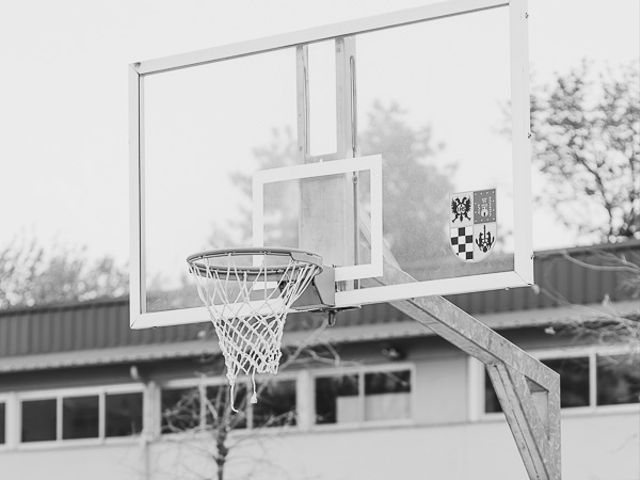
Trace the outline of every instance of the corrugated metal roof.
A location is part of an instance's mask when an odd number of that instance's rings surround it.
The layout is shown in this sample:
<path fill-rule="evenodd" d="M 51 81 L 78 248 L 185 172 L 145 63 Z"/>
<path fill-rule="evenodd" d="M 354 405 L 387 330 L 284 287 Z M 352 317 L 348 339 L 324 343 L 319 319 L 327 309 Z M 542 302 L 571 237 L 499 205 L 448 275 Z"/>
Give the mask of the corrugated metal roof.
<path fill-rule="evenodd" d="M 640 241 L 630 241 L 623 243 L 608 245 L 536 252 L 534 264 L 534 276 L 537 288 L 523 288 L 474 293 L 451 296 L 450 300 L 466 311 L 473 314 L 546 308 L 569 304 L 585 304 L 598 303 L 604 300 L 619 301 L 631 299 L 634 293 L 625 286 L 630 277 L 629 273 L 612 268 L 603 270 L 584 268 L 582 262 L 601 267 L 611 265 L 610 255 L 622 256 L 635 265 L 640 265 Z"/>
<path fill-rule="evenodd" d="M 142 346 L 172 344 L 171 351 L 177 344 L 197 342 L 203 330 L 211 327 L 208 323 L 140 330 L 129 330 L 129 311 L 128 298 L 121 299 L 0 311 L 0 357 L 24 357 L 32 355 L 51 355 L 61 352 L 91 351 L 96 356 L 96 349 L 114 351 L 148 351 Z M 481 318 L 489 318 L 501 312 L 531 312 L 541 309 L 550 309 L 572 304 L 584 305 L 597 304 L 607 298 L 614 302 L 621 302 L 632 299 L 632 293 L 623 287 L 629 275 L 621 271 L 588 269 L 566 258 L 567 254 L 578 261 L 601 265 L 605 263 L 603 256 L 593 254 L 594 247 L 557 251 L 538 252 L 535 261 L 537 288 L 493 291 L 451 296 L 451 300 L 465 310 Z M 338 325 L 331 330 L 334 341 L 352 341 L 369 336 L 362 332 L 378 330 L 372 325 L 381 325 L 387 336 L 401 324 L 412 320 L 387 304 L 379 304 L 341 313 Z M 628 261 L 640 265 L 640 240 L 614 245 L 599 247 L 602 251 L 625 256 Z M 322 315 L 297 314 L 296 321 L 287 322 L 287 332 L 305 330 L 320 323 Z M 529 314 L 506 316 L 524 325 L 543 312 L 536 312 L 533 316 Z M 632 301 L 630 309 L 639 302 Z M 502 329 L 509 325 L 502 323 Z"/>
<path fill-rule="evenodd" d="M 0 373 L 75 367 L 81 367 L 119 363 L 186 358 L 220 353 L 219 344 L 210 338 L 168 343 L 116 347 L 110 348 L 57 352 L 45 354 L 0 357 Z M 614 311 L 610 306 L 601 304 L 587 305 L 575 305 L 545 309 L 481 314 L 476 318 L 494 329 L 505 329 L 517 326 L 532 326 L 603 319 L 613 315 L 640 315 L 640 305 L 636 302 L 616 302 Z M 312 332 L 299 330 L 286 333 L 283 339 L 283 345 L 295 347 L 301 344 L 308 346 L 381 340 L 430 336 L 435 334 L 419 323 L 409 319 L 405 319 L 390 323 L 364 324 L 328 328 Z"/>

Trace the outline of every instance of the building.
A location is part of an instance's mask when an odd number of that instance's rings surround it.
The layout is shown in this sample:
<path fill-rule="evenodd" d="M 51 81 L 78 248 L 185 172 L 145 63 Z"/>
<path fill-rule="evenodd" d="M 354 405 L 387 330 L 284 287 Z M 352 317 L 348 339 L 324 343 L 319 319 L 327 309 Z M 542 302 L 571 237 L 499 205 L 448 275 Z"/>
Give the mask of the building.
<path fill-rule="evenodd" d="M 329 361 L 291 365 L 262 391 L 260 402 L 246 413 L 227 441 L 233 445 L 226 469 L 229 478 L 249 478 L 386 479 L 398 475 L 406 479 L 526 479 L 525 470 L 482 365 L 385 303 L 343 313 L 335 326 L 325 330 L 312 339 L 313 351 Z M 0 315 L 0 479 L 126 479 L 215 478 L 213 462 L 204 449 L 216 445 L 204 428 L 215 413 L 207 410 L 202 395 L 213 399 L 227 388 L 208 323 L 137 331 L 129 330 L 127 299 L 3 311 Z M 617 317 L 640 321 L 639 293 L 627 284 L 631 274 L 623 269 L 586 269 L 581 262 L 603 265 L 603 256 L 588 248 L 539 252 L 535 261 L 537 288 L 455 295 L 451 300 L 561 373 L 563 479 L 623 480 L 640 478 L 640 375 L 638 343 L 616 334 L 614 341 L 602 332 L 614 332 Z M 296 345 L 321 319 L 306 314 L 290 318 L 285 342 Z M 640 241 L 599 248 L 607 255 L 621 256 L 640 266 Z M 196 407 L 179 414 L 186 398 Z M 591 329 L 580 325 L 598 326 L 599 336 L 588 335 Z M 195 475 L 208 470 L 208 478 Z"/>

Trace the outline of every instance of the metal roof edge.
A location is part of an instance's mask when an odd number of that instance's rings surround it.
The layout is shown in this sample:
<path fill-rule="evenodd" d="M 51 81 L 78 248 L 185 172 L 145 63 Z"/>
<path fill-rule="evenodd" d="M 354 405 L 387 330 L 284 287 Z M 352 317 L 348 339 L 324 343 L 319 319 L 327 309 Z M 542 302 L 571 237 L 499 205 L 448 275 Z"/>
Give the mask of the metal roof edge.
<path fill-rule="evenodd" d="M 80 301 L 52 303 L 32 306 L 28 306 L 12 307 L 4 309 L 0 309 L 0 317 L 7 316 L 12 316 L 24 314 L 35 314 L 45 312 L 65 310 L 90 309 L 106 306 L 127 306 L 129 302 L 129 295 L 115 297 L 107 297 L 96 299 Z"/>
<path fill-rule="evenodd" d="M 556 248 L 537 251 L 534 252 L 534 256 L 542 258 L 559 255 L 581 253 L 587 253 L 595 251 L 614 251 L 638 248 L 640 251 L 640 239 L 632 239 L 619 242 L 611 243 L 605 243 L 589 245 L 581 245 L 569 247 Z"/>
<path fill-rule="evenodd" d="M 94 366 L 122 363 L 184 358 L 221 353 L 217 341 L 211 339 L 179 342 L 61 352 L 45 354 L 8 357 L 0 358 L 0 373 Z M 492 328 L 502 330 L 562 323 L 602 320 L 619 316 L 640 315 L 640 301 L 626 301 L 607 304 L 571 305 L 553 308 L 476 315 L 476 318 Z M 305 344 L 310 346 L 335 343 L 353 343 L 367 341 L 435 336 L 431 330 L 412 320 L 405 321 L 376 324 L 366 324 L 329 328 L 317 332 L 301 331 L 286 332 L 283 341 L 283 345 L 293 347 Z"/>

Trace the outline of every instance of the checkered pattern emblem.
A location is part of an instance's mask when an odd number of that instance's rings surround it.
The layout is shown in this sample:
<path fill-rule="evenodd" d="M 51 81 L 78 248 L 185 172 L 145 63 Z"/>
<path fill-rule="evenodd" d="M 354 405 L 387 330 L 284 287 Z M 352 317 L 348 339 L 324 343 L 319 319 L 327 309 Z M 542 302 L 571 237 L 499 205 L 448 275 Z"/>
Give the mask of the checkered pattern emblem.
<path fill-rule="evenodd" d="M 454 253 L 463 260 L 473 260 L 474 256 L 473 241 L 473 226 L 465 226 L 467 227 L 462 227 L 451 229 L 451 243 Z"/>
<path fill-rule="evenodd" d="M 496 189 L 485 190 L 461 192 L 452 194 L 449 199 L 450 203 L 450 214 L 449 218 L 450 240 L 453 253 L 464 262 L 478 262 L 487 257 L 492 251 L 496 241 L 497 230 Z"/>

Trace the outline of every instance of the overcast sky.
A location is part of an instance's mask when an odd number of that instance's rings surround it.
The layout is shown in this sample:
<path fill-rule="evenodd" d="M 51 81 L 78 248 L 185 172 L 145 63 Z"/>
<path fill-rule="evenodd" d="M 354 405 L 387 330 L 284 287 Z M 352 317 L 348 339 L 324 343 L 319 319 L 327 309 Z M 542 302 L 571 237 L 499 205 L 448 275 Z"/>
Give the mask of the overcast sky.
<path fill-rule="evenodd" d="M 127 65 L 132 62 L 335 22 L 427 3 L 423 0 L 364 1 L 348 0 L 203 1 L 183 0 L 179 2 L 124 0 L 104 2 L 32 0 L 5 4 L 0 21 L 0 57 L 3 66 L 0 93 L 0 213 L 0 245 L 21 232 L 38 234 L 45 244 L 56 240 L 66 244 L 86 244 L 94 254 L 109 253 L 124 261 L 128 256 L 128 110 Z M 539 81 L 548 80 L 554 71 L 565 71 L 584 57 L 594 58 L 602 67 L 630 61 L 640 55 L 639 1 L 633 0 L 530 0 L 531 21 L 530 26 L 531 63 Z M 543 248 L 575 244 L 576 239 L 558 229 L 553 229 L 548 212 L 536 216 L 535 247 Z M 444 138 L 452 132 L 442 131 Z"/>

